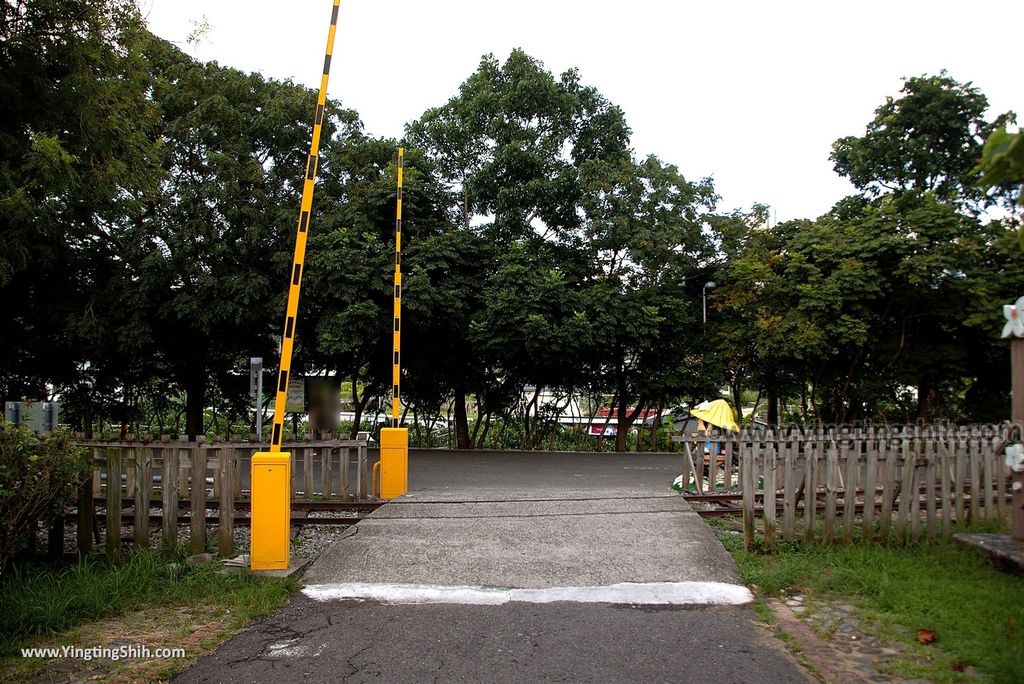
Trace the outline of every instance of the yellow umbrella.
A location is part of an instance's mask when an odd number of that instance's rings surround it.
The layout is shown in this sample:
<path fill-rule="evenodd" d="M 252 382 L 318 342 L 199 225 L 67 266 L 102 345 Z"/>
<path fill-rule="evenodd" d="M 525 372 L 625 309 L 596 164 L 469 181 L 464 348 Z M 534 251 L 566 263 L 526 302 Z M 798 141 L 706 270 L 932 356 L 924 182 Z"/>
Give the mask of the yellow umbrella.
<path fill-rule="evenodd" d="M 698 418 L 711 425 L 719 427 L 731 431 L 739 431 L 739 427 L 735 421 L 732 409 L 728 403 L 723 399 L 711 401 L 706 401 L 691 409 L 691 415 Z"/>

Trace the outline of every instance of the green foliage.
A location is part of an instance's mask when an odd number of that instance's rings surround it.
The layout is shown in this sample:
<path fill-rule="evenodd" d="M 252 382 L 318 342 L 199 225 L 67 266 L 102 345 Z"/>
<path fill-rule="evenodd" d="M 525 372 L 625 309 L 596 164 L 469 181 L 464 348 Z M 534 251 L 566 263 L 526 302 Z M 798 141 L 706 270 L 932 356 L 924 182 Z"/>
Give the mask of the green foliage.
<path fill-rule="evenodd" d="M 1016 204 L 1024 207 L 1024 133 L 1020 130 L 1013 134 L 1004 128 L 998 128 L 991 133 L 985 143 L 981 160 L 971 172 L 978 176 L 977 184 L 981 189 L 990 190 L 994 188 L 1001 189 L 1010 197 L 1016 196 Z M 1024 224 L 1018 231 L 1018 243 L 1024 250 Z"/>
<path fill-rule="evenodd" d="M 4 521 L 0 529 L 0 576 L 10 560 L 33 545 L 40 523 L 50 523 L 55 517 L 63 515 L 65 505 L 77 494 L 78 487 L 91 473 L 91 464 L 87 462 L 84 449 L 71 447 L 69 435 L 62 433 L 40 437 L 0 419 L 0 520 Z"/>
<path fill-rule="evenodd" d="M 995 330 L 998 298 L 1010 296 L 1013 256 L 999 251 L 999 235 L 1006 231 L 997 224 L 985 226 L 929 193 L 922 196 L 908 193 L 898 198 L 886 197 L 852 207 L 842 206 L 820 219 L 753 228 L 739 241 L 717 277 L 723 284 L 713 297 L 724 318 L 718 325 L 727 343 L 723 351 L 749 370 L 749 380 L 801 399 L 804 420 L 837 421 L 892 416 L 904 421 L 941 415 L 954 419 L 996 420 L 1005 381 L 988 368 L 1000 362 Z M 917 387 L 918 406 L 907 405 L 899 395 L 902 387 Z"/>
<path fill-rule="evenodd" d="M 458 408 L 468 392 L 477 396 L 485 422 L 498 415 L 506 425 L 513 412 L 523 418 L 522 446 L 534 443 L 536 400 L 523 399 L 525 387 L 554 388 L 567 395 L 598 392 L 616 393 L 621 410 L 619 449 L 641 407 L 662 405 L 713 386 L 693 361 L 697 351 L 691 323 L 693 293 L 686 282 L 712 250 L 701 225 L 716 200 L 710 181 L 690 182 L 674 167 L 652 157 L 639 161 L 632 159 L 628 145 L 630 132 L 621 111 L 570 71 L 557 78 L 521 50 L 514 50 L 503 64 L 488 55 L 451 100 L 408 126 L 411 145 L 422 149 L 441 178 L 457 189 L 449 210 L 463 225 L 448 229 L 454 240 L 440 236 L 423 248 L 448 247 L 435 258 L 443 267 L 412 268 L 408 281 L 409 310 L 444 317 L 446 325 L 438 329 L 431 320 L 414 319 L 411 329 L 429 328 L 427 363 L 418 368 L 410 358 L 410 375 L 444 395 L 450 391 Z M 470 435 L 467 415 L 456 413 L 458 444 L 465 448 L 482 435 Z M 444 369 L 440 376 L 420 375 L 420 369 Z M 440 405 L 436 393 L 429 405 Z"/>
<path fill-rule="evenodd" d="M 971 172 L 980 176 L 977 184 L 984 188 L 991 188 L 1008 183 L 1017 185 L 1018 203 L 1024 203 L 1024 195 L 1020 191 L 1020 185 L 1024 183 L 1024 135 L 1020 130 L 1012 134 L 1003 127 L 992 132 L 986 140 L 981 161 Z"/>
<path fill-rule="evenodd" d="M 55 570 L 36 568 L 19 569 L 0 580 L 0 597 L 5 608 L 0 614 L 0 655 L 12 654 L 28 640 L 35 636 L 62 632 L 84 621 L 98 619 L 124 611 L 163 605 L 220 605 L 232 607 L 239 625 L 266 616 L 279 608 L 295 586 L 295 581 L 220 574 L 216 565 L 186 566 L 182 554 L 169 556 L 156 551 L 137 551 L 117 561 L 88 560 L 67 568 Z"/>
<path fill-rule="evenodd" d="M 776 409 L 788 397 L 799 422 L 914 420 L 995 421 L 1006 417 L 1008 382 L 1004 347 L 996 337 L 1000 302 L 1013 300 L 1020 285 L 1020 257 L 1007 249 L 1008 228 L 999 221 L 982 222 L 973 211 L 986 203 L 968 176 L 981 146 L 981 136 L 1013 115 L 1006 114 L 990 125 L 981 118 L 987 102 L 979 90 L 943 75 L 906 80 L 901 98 L 886 100 L 863 137 L 837 140 L 833 155 L 837 171 L 848 176 L 864 193 L 844 199 L 823 217 L 769 226 L 764 208 L 712 220 L 722 251 L 714 292 L 716 349 L 736 399 L 747 385 L 764 391 L 773 423 Z"/>
<path fill-rule="evenodd" d="M 0 4 L 0 286 L 5 304 L 0 316 L 0 344 L 5 356 L 0 372 L 0 395 L 44 398 L 44 383 L 77 383 L 82 358 L 77 338 L 68 329 L 68 320 L 96 314 L 90 306 L 94 287 L 91 276 L 102 270 L 97 256 L 113 257 L 121 247 L 112 232 L 139 217 L 145 197 L 161 179 L 161 145 L 154 131 L 158 113 L 146 93 L 153 83 L 142 53 L 147 36 L 135 3 L 128 0 L 29 0 Z"/>
<path fill-rule="evenodd" d="M 1014 120 L 1013 113 L 1006 113 L 989 122 L 984 119 L 988 104 L 987 98 L 970 83 L 959 83 L 942 71 L 938 76 L 923 76 L 906 79 L 899 98 L 889 98 L 878 108 L 863 137 L 844 137 L 834 143 L 832 157 L 837 173 L 847 177 L 859 189 L 875 197 L 882 192 L 933 191 L 942 201 L 977 202 L 983 199 L 969 176 L 980 155 L 985 137 Z"/>
<path fill-rule="evenodd" d="M 905 642 L 913 657 L 930 656 L 939 662 L 922 675 L 934 681 L 953 681 L 955 674 L 946 667 L 954 661 L 973 666 L 999 682 L 1020 682 L 1024 674 L 1024 579 L 992 569 L 980 556 L 947 542 L 919 543 L 908 547 L 873 544 L 839 546 L 787 544 L 771 556 L 742 550 L 742 540 L 733 535 L 720 536 L 737 561 L 744 582 L 755 587 L 761 596 L 775 596 L 782 592 L 791 591 L 852 603 L 883 634 Z M 916 645 L 916 629 L 931 629 L 939 635 L 934 648 Z M 893 665 L 902 676 L 922 676 L 913 662 L 899 660 Z M 948 655 L 925 652 L 936 648 Z"/>

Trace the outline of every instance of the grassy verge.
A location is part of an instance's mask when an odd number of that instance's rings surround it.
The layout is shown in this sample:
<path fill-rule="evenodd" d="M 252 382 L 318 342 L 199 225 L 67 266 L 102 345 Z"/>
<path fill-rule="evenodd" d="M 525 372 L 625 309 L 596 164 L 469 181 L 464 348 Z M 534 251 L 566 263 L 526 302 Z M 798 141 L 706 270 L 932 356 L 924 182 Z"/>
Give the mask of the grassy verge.
<path fill-rule="evenodd" d="M 924 542 L 910 545 L 878 544 L 835 545 L 782 543 L 772 555 L 745 550 L 737 534 L 718 535 L 737 561 L 743 580 L 763 598 L 791 591 L 842 601 L 856 607 L 864 619 L 878 630 L 879 636 L 907 644 L 907 658 L 893 662 L 894 674 L 907 677 L 921 677 L 940 682 L 961 680 L 957 668 L 969 664 L 997 682 L 1024 682 L 1024 579 L 995 570 L 980 555 L 945 541 Z M 923 646 L 916 641 L 917 629 L 935 630 L 938 639 L 933 646 Z"/>
<path fill-rule="evenodd" d="M 44 660 L 20 658 L 19 649 L 27 646 L 72 645 L 87 647 L 127 636 L 132 643 L 154 646 L 189 644 L 186 661 L 161 663 L 164 672 L 186 665 L 238 629 L 279 609 L 296 585 L 296 581 L 220 574 L 217 565 L 186 566 L 182 556 L 150 551 L 138 551 L 115 563 L 93 560 L 60 570 L 32 569 L 10 573 L 0 581 L 0 671 L 5 677 L 28 678 L 45 666 Z"/>

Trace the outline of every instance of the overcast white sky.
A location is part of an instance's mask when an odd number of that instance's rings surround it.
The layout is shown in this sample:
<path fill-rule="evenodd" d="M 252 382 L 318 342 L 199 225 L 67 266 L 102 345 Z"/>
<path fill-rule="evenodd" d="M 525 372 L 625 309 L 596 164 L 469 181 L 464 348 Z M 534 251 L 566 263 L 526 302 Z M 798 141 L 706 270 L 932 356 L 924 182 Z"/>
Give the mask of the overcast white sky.
<path fill-rule="evenodd" d="M 359 112 L 369 135 L 400 137 L 407 122 L 450 98 L 487 52 L 503 60 L 513 47 L 521 47 L 555 73 L 577 66 L 583 79 L 623 108 L 633 131 L 632 143 L 638 155 L 656 154 L 691 178 L 713 175 L 723 209 L 770 203 L 779 220 L 818 216 L 853 188 L 833 172 L 828 157 L 833 139 L 861 132 L 886 95 L 897 95 L 903 77 L 948 70 L 955 79 L 974 82 L 988 96 L 993 113 L 1011 109 L 1024 119 L 1024 81 L 1021 77 L 1020 26 L 1024 25 L 1024 3 L 1019 0 L 754 1 L 586 0 L 342 0 L 329 94 Z M 178 43 L 195 57 L 318 87 L 332 0 L 137 0 L 154 33 Z M 212 28 L 200 46 L 185 45 L 187 35 L 205 16 Z"/>

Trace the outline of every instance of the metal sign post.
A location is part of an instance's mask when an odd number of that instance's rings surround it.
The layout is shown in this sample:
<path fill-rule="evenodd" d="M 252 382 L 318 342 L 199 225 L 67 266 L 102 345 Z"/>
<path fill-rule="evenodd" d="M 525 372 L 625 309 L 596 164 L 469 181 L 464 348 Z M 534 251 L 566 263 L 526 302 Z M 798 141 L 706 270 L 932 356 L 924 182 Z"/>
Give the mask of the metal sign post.
<path fill-rule="evenodd" d="M 263 357 L 252 357 L 250 360 L 250 396 L 255 398 L 256 424 L 256 432 L 262 440 L 262 433 L 263 411 L 262 407 L 263 385 L 262 379 L 263 363 Z"/>

